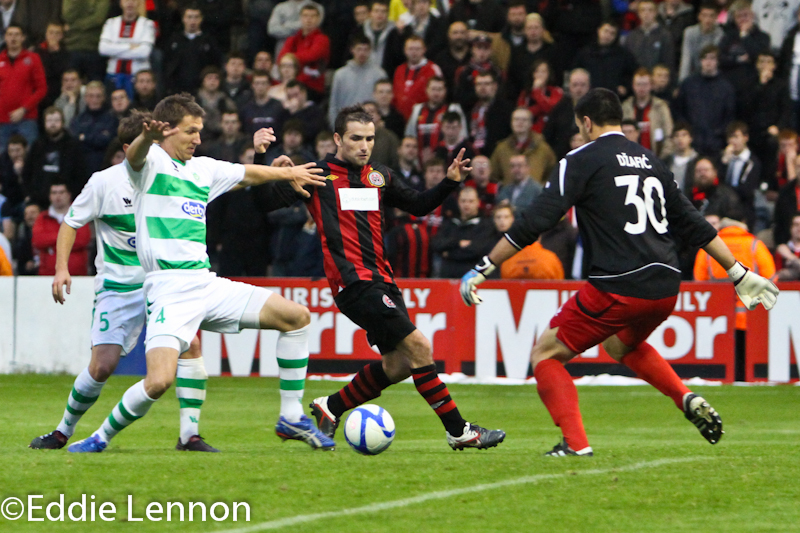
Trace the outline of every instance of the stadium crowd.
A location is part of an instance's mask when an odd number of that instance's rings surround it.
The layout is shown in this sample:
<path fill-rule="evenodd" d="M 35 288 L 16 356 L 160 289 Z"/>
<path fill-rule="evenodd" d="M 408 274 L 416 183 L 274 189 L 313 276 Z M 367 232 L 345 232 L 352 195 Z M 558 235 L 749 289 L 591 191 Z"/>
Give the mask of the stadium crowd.
<path fill-rule="evenodd" d="M 269 148 L 268 161 L 286 154 L 298 165 L 336 151 L 331 126 L 338 110 L 362 101 L 377 126 L 372 160 L 388 165 L 418 191 L 437 185 L 461 147 L 472 160 L 473 172 L 463 187 L 428 217 L 416 217 L 396 210 L 386 214 L 386 249 L 397 277 L 460 277 L 491 249 L 519 211 L 535 200 L 565 153 L 584 144 L 574 123 L 573 104 L 593 87 L 613 89 L 623 101 L 625 134 L 666 162 L 682 190 L 736 249 L 737 259 L 760 274 L 785 280 L 800 279 L 800 210 L 798 140 L 800 119 L 800 1 L 741 0 L 688 4 L 680 0 L 380 0 L 367 2 L 356 0 L 243 0 L 0 0 L 0 218 L 0 275 L 54 275 L 55 237 L 72 200 L 94 172 L 121 162 L 124 156 L 116 134 L 118 122 L 133 109 L 152 109 L 162 96 L 189 91 L 207 112 L 199 154 L 234 162 L 253 163 L 253 133 L 264 127 L 273 128 L 279 141 Z M 315 225 L 303 203 L 268 214 L 262 188 L 254 187 L 226 195 L 209 206 L 207 239 L 214 269 L 223 276 L 324 276 Z M 502 266 L 502 278 L 582 279 L 586 266 L 575 216 L 569 212 L 556 228 Z M 92 274 L 95 242 L 88 226 L 78 232 L 69 267 L 73 275 Z M 724 278 L 706 257 L 687 249 L 681 254 L 685 279 Z M 630 161 L 621 165 L 648 165 L 648 161 Z"/>

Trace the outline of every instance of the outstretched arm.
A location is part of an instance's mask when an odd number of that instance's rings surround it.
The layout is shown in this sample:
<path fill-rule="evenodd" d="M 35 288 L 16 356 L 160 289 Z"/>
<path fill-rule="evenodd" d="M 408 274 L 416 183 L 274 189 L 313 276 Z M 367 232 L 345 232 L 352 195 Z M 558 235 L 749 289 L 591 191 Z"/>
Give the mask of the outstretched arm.
<path fill-rule="evenodd" d="M 436 186 L 421 192 L 412 189 L 399 179 L 392 179 L 386 190 L 384 198 L 384 205 L 388 207 L 396 207 L 415 216 L 423 216 L 431 212 L 444 202 L 451 192 L 457 188 L 463 179 L 464 175 L 472 170 L 469 159 L 461 161 L 466 149 L 462 149 L 447 170 L 447 178 L 443 180 Z"/>
<path fill-rule="evenodd" d="M 245 177 L 234 189 L 244 188 L 263 184 L 272 181 L 287 181 L 291 183 L 292 187 L 297 193 L 306 198 L 310 197 L 310 193 L 302 188 L 306 185 L 324 186 L 327 180 L 321 175 L 322 169 L 316 167 L 315 163 L 309 163 L 295 167 L 287 156 L 281 156 L 274 161 L 272 167 L 258 164 L 245 165 Z M 272 128 L 262 128 L 254 134 L 254 146 L 257 154 L 263 154 L 269 145 L 276 140 Z"/>

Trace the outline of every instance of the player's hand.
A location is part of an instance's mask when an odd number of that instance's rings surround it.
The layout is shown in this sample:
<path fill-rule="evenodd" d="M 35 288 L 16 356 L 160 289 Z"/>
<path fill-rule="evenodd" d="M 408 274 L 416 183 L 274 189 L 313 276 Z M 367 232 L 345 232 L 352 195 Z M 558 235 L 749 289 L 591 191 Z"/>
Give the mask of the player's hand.
<path fill-rule="evenodd" d="M 290 169 L 290 182 L 294 190 L 306 198 L 312 195 L 303 188 L 307 185 L 320 186 L 325 186 L 327 181 L 325 177 L 320 175 L 324 171 L 312 162 L 299 166 L 295 166 Z"/>
<path fill-rule="evenodd" d="M 460 183 L 463 180 L 464 174 L 472 171 L 472 167 L 469 167 L 470 159 L 461 160 L 465 153 L 465 148 L 462 148 L 449 167 L 447 173 L 447 178 Z"/>
<path fill-rule="evenodd" d="M 270 166 L 277 167 L 290 167 L 294 166 L 294 164 L 290 157 L 286 155 L 281 155 L 273 160 Z"/>
<path fill-rule="evenodd" d="M 269 145 L 277 140 L 273 128 L 261 128 L 254 134 L 253 143 L 256 153 L 265 153 Z"/>
<path fill-rule="evenodd" d="M 491 261 L 488 256 L 484 256 L 482 261 L 461 278 L 460 291 L 462 299 L 467 306 L 476 305 L 482 303 L 481 298 L 477 296 L 476 289 L 477 285 L 481 284 L 494 271 L 496 267 Z"/>
<path fill-rule="evenodd" d="M 152 120 L 149 122 L 143 122 L 142 134 L 152 142 L 161 142 L 167 137 L 177 134 L 180 131 L 178 127 L 172 128 L 168 122 Z"/>
<path fill-rule="evenodd" d="M 54 279 L 52 286 L 52 294 L 55 302 L 63 305 L 65 301 L 63 289 L 64 285 L 66 285 L 66 294 L 71 294 L 71 277 L 68 271 L 64 269 L 65 270 L 57 270 Z"/>
<path fill-rule="evenodd" d="M 760 302 L 767 310 L 772 309 L 777 300 L 779 290 L 771 281 L 756 274 L 737 262 L 728 272 L 729 277 L 734 283 L 735 289 L 739 297 L 748 310 L 754 310 Z"/>

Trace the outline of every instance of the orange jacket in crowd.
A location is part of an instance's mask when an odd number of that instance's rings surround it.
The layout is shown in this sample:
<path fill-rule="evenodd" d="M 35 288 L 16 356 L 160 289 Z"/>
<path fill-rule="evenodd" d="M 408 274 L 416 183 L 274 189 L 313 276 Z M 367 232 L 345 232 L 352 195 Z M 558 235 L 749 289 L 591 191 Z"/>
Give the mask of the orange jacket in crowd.
<path fill-rule="evenodd" d="M 552 280 L 564 280 L 563 266 L 556 254 L 542 247 L 538 241 L 525 248 L 503 263 L 501 267 L 501 279 L 529 279 Z"/>
<path fill-rule="evenodd" d="M 735 258 L 745 266 L 761 276 L 770 279 L 774 276 L 776 271 L 773 257 L 765 245 L 752 234 L 746 230 L 735 226 L 729 226 L 720 230 L 718 234 L 731 251 Z M 694 267 L 694 279 L 699 281 L 718 280 L 729 280 L 726 271 L 702 249 L 697 254 Z M 743 304 L 737 299 L 736 330 L 746 330 L 746 310 Z"/>
<path fill-rule="evenodd" d="M 0 248 L 0 276 L 12 276 L 13 272 L 11 264 L 3 249 L 4 248 Z"/>
<path fill-rule="evenodd" d="M 33 227 L 32 238 L 32 247 L 38 251 L 40 259 L 39 275 L 55 275 L 56 253 L 56 243 L 60 225 L 58 221 L 46 210 L 41 212 Z M 78 229 L 75 242 L 68 260 L 68 266 L 70 274 L 80 276 L 88 274 L 88 254 L 87 247 L 91 238 L 90 226 L 86 225 Z"/>

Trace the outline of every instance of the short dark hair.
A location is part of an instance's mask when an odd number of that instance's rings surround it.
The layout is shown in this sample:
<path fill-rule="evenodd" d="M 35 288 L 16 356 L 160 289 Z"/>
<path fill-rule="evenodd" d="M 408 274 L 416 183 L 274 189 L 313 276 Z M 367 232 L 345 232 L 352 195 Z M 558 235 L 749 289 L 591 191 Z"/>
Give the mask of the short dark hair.
<path fill-rule="evenodd" d="M 246 152 L 246 151 L 254 149 L 254 145 L 253 145 L 252 141 L 251 141 L 243 143 L 240 149 L 238 154 L 240 156 Z"/>
<path fill-rule="evenodd" d="M 201 83 L 205 78 L 205 77 L 211 74 L 216 75 L 221 79 L 222 77 L 222 72 L 220 68 L 215 65 L 208 65 L 201 70 L 200 77 Z"/>
<path fill-rule="evenodd" d="M 729 123 L 726 129 L 726 138 L 730 137 L 739 131 L 745 136 L 749 136 L 749 128 L 747 124 L 742 121 L 737 120 Z"/>
<path fill-rule="evenodd" d="M 203 14 L 202 10 L 200 7 L 197 2 L 192 1 L 185 5 L 181 11 L 180 10 L 181 16 L 185 15 L 186 11 L 191 10 L 200 12 L 202 18 Z"/>
<path fill-rule="evenodd" d="M 8 138 L 7 146 L 12 144 L 16 144 L 21 145 L 26 149 L 28 145 L 27 139 L 23 136 L 19 134 L 13 134 Z"/>
<path fill-rule="evenodd" d="M 475 81 L 479 77 L 491 77 L 491 78 L 494 83 L 498 83 L 499 81 L 497 74 L 494 71 L 490 69 L 488 70 L 482 70 L 477 73 L 474 78 Z"/>
<path fill-rule="evenodd" d="M 719 14 L 720 8 L 715 1 L 711 0 L 702 1 L 697 10 L 698 14 L 702 10 L 706 9 L 711 10 Z"/>
<path fill-rule="evenodd" d="M 447 167 L 445 161 L 440 158 L 434 157 L 425 162 L 423 166 L 423 174 L 431 167 L 439 166 L 446 170 Z"/>
<path fill-rule="evenodd" d="M 333 139 L 333 134 L 331 131 L 327 130 L 321 130 L 317 135 L 315 139 L 315 144 L 320 143 L 318 142 L 332 141 Z"/>
<path fill-rule="evenodd" d="M 720 51 L 719 47 L 713 44 L 709 44 L 701 48 L 699 56 L 700 59 L 704 58 L 708 54 L 712 53 L 719 58 Z"/>
<path fill-rule="evenodd" d="M 304 126 L 302 121 L 298 119 L 290 119 L 283 125 L 282 135 L 287 133 L 292 132 L 298 133 L 305 138 L 304 131 Z"/>
<path fill-rule="evenodd" d="M 516 216 L 515 215 L 516 210 L 514 206 L 509 203 L 502 203 L 494 207 L 492 212 L 492 216 L 493 216 L 500 211 L 504 209 L 511 211 L 512 216 Z"/>
<path fill-rule="evenodd" d="M 437 75 L 433 75 L 435 76 L 430 77 L 426 83 L 426 87 L 430 85 L 433 82 L 437 82 L 446 83 L 443 77 Z"/>
<path fill-rule="evenodd" d="M 638 131 L 640 131 L 640 127 L 638 122 L 634 119 L 623 119 L 621 122 L 620 126 L 632 126 Z"/>
<path fill-rule="evenodd" d="M 380 4 L 384 6 L 388 9 L 389 7 L 389 2 L 386 0 L 373 0 L 369 2 L 369 7 L 371 11 L 375 4 Z"/>
<path fill-rule="evenodd" d="M 357 122 L 365 124 L 374 123 L 372 115 L 365 110 L 361 105 L 357 104 L 352 106 L 346 107 L 340 110 L 336 117 L 334 131 L 341 137 L 343 137 L 346 131 L 348 122 Z"/>
<path fill-rule="evenodd" d="M 56 114 L 60 115 L 63 124 L 65 121 L 65 117 L 63 111 L 59 108 L 53 105 L 51 105 L 44 110 L 42 114 L 43 118 L 51 115 Z"/>
<path fill-rule="evenodd" d="M 621 125 L 623 114 L 621 104 L 617 95 L 613 92 L 607 89 L 601 88 L 596 88 L 590 90 L 587 94 L 580 98 L 575 106 L 574 114 L 580 121 L 585 117 L 589 117 L 592 122 L 598 126 L 615 125 Z"/>
<path fill-rule="evenodd" d="M 757 59 L 763 56 L 768 57 L 772 59 L 777 62 L 777 60 L 776 56 L 772 51 L 768 49 L 764 49 L 757 54 Z"/>
<path fill-rule="evenodd" d="M 461 115 L 454 111 L 448 111 L 443 114 L 441 119 L 442 123 L 452 123 L 456 122 L 460 124 L 462 121 Z"/>
<path fill-rule="evenodd" d="M 23 26 L 18 23 L 14 22 L 11 22 L 4 30 L 4 34 L 8 29 L 15 28 L 16 28 L 20 30 L 23 35 L 27 35 L 27 31 L 23 28 Z"/>
<path fill-rule="evenodd" d="M 298 79 L 295 79 L 291 80 L 286 83 L 286 87 L 287 89 L 292 88 L 300 88 L 300 90 L 307 93 L 308 89 L 306 85 L 302 82 L 297 80 Z"/>
<path fill-rule="evenodd" d="M 187 93 L 181 93 L 166 97 L 157 104 L 153 112 L 153 119 L 158 121 L 167 122 L 174 128 L 182 121 L 185 116 L 189 116 L 202 118 L 206 115 L 204 109 L 195 101 L 194 97 Z"/>
<path fill-rule="evenodd" d="M 605 19 L 598 25 L 598 29 L 605 25 L 608 25 L 614 28 L 618 31 L 619 31 L 620 27 L 619 23 L 616 21 L 612 19 Z"/>
<path fill-rule="evenodd" d="M 145 122 L 149 122 L 152 118 L 152 114 L 148 111 L 135 109 L 126 117 L 121 120 L 117 130 L 117 134 L 119 141 L 123 144 L 131 144 L 142 131 L 142 124 Z"/>
<path fill-rule="evenodd" d="M 686 131 L 691 137 L 692 133 L 692 128 L 690 124 L 686 121 L 680 120 L 675 123 L 673 128 L 672 135 L 673 136 L 679 131 Z"/>
<path fill-rule="evenodd" d="M 374 83 L 373 88 L 373 89 L 380 85 L 384 84 L 388 84 L 393 86 L 393 81 L 388 78 L 381 78 Z"/>
<path fill-rule="evenodd" d="M 508 8 L 525 7 L 527 12 L 527 4 L 526 0 L 512 0 L 508 2 Z"/>
<path fill-rule="evenodd" d="M 359 45 L 367 45 L 372 46 L 372 41 L 362 33 L 354 33 L 349 40 L 349 49 Z"/>
<path fill-rule="evenodd" d="M 240 51 L 236 50 L 234 50 L 229 53 L 227 57 L 226 62 L 231 60 L 232 59 L 240 59 L 244 61 L 245 61 L 245 56 Z"/>
<path fill-rule="evenodd" d="M 317 15 L 321 15 L 321 13 L 319 9 L 316 5 L 309 3 L 304 5 L 303 5 L 300 11 L 302 14 L 302 11 L 306 11 L 310 10 L 315 12 Z"/>
<path fill-rule="evenodd" d="M 134 83 L 139 76 L 143 74 L 150 75 L 153 79 L 155 82 L 155 76 L 154 72 L 150 69 L 142 69 L 137 72 L 134 76 Z"/>
<path fill-rule="evenodd" d="M 251 79 L 255 79 L 257 77 L 265 77 L 269 79 L 271 82 L 272 78 L 270 74 L 270 73 L 265 70 L 254 70 L 252 74 Z"/>

